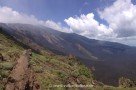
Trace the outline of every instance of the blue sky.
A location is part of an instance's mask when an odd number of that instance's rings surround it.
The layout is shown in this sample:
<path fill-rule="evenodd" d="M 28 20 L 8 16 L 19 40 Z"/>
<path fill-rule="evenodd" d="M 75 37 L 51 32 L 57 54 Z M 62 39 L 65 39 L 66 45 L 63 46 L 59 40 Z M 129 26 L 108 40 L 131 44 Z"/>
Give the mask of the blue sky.
<path fill-rule="evenodd" d="M 86 37 L 91 39 L 95 39 L 121 43 L 133 46 L 136 46 L 136 0 L 0 0 L 0 22 L 7 23 L 21 23 L 38 25 L 42 25 L 60 31 L 70 33 L 75 33 Z"/>
<path fill-rule="evenodd" d="M 0 0 L 0 5 L 3 6 L 7 6 L 19 12 L 25 13 L 29 15 L 31 15 L 31 14 L 37 17 L 38 19 L 47 20 L 49 19 L 54 21 L 57 22 L 64 22 L 62 21 L 66 18 L 70 18 L 68 17 L 82 14 L 87 14 L 91 12 L 95 12 L 93 13 L 97 14 L 96 9 L 100 9 L 105 7 L 105 6 L 109 5 L 114 1 L 116 0 Z M 99 16 L 98 18 L 96 14 L 95 18 L 99 20 Z"/>

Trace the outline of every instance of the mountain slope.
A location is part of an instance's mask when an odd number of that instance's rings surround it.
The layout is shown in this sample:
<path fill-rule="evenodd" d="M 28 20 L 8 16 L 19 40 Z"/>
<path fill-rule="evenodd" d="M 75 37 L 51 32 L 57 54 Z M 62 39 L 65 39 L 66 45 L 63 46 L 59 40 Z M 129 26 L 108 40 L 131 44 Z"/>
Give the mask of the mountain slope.
<path fill-rule="evenodd" d="M 56 88 L 57 87 L 52 87 L 50 86 L 56 85 L 60 85 L 75 84 L 92 85 L 93 76 L 91 71 L 86 67 L 79 62 L 78 61 L 75 57 L 61 56 L 53 54 L 49 54 L 51 53 L 45 50 L 44 53 L 45 51 L 44 55 L 39 54 L 34 52 L 32 52 L 32 55 L 29 60 L 29 65 L 32 70 L 33 70 L 35 77 L 36 81 L 36 85 L 40 85 L 41 90 L 52 89 Z M 14 66 L 17 65 L 18 67 L 17 61 L 20 57 L 25 49 L 27 49 L 27 47 L 15 40 L 9 35 L 5 32 L 2 32 L 1 28 L 0 31 L 0 55 L 1 53 L 0 60 L 0 90 L 4 90 L 3 89 L 7 83 L 8 82 L 10 73 L 14 73 L 10 71 L 12 71 Z M 64 90 L 66 89 L 65 87 L 61 88 L 60 86 L 60 89 Z M 22 76 L 18 77 L 21 78 L 22 78 Z M 19 68 L 20 67 L 16 68 L 19 69 Z M 22 59 L 21 61 L 23 61 Z M 16 76 L 15 74 L 14 76 Z M 90 86 L 89 88 L 91 88 Z"/>
<path fill-rule="evenodd" d="M 136 66 L 136 48 L 121 44 L 117 43 L 108 42 L 95 40 L 89 39 L 79 35 L 71 33 L 65 33 L 59 32 L 49 28 L 41 26 L 37 26 L 25 24 L 6 24 L 2 23 L 0 24 L 1 30 L 2 30 L 8 33 L 14 37 L 17 40 L 24 43 L 24 44 L 29 46 L 35 50 L 40 52 L 43 50 L 49 50 L 57 54 L 66 55 L 73 55 L 80 59 L 80 61 L 90 68 L 93 67 L 95 68 L 94 75 L 96 79 L 106 84 L 113 85 L 118 85 L 118 79 L 123 76 L 124 77 L 129 78 L 133 80 L 136 80 L 136 70 L 135 72 Z"/>

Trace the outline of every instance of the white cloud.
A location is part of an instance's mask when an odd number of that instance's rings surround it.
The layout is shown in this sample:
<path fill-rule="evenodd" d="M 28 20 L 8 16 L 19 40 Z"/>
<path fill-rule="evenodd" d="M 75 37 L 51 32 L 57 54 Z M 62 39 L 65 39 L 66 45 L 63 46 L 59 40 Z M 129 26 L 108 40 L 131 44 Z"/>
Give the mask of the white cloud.
<path fill-rule="evenodd" d="M 65 19 L 65 21 L 72 30 L 73 28 L 73 32 L 74 32 L 81 35 L 91 38 L 95 38 L 96 39 L 110 41 L 117 42 L 129 45 L 135 45 L 136 47 L 136 5 L 135 5 L 130 1 L 132 0 L 116 0 L 112 5 L 105 8 L 103 9 L 105 10 L 98 11 L 98 15 L 99 14 L 101 19 L 106 20 L 109 25 L 107 26 L 103 24 L 100 24 L 96 19 L 95 21 L 94 14 L 92 13 L 88 13 L 90 14 L 84 15 L 84 14 L 79 17 L 71 17 L 67 19 Z"/>
<path fill-rule="evenodd" d="M 44 26 L 45 25 L 55 30 L 61 31 L 64 32 L 69 32 L 67 33 L 74 32 L 70 29 L 62 26 L 61 23 L 55 23 L 55 22 L 51 20 L 48 20 L 44 22 Z"/>
<path fill-rule="evenodd" d="M 61 23 L 55 23 L 54 21 L 50 20 L 45 21 L 41 20 L 38 20 L 35 16 L 31 15 L 27 15 L 23 13 L 20 13 L 16 11 L 12 10 L 12 8 L 6 7 L 0 7 L 0 22 L 5 23 L 21 23 L 26 24 L 41 25 L 46 26 L 53 29 L 64 32 L 72 32 L 72 31 L 65 27 L 63 27 L 62 28 Z"/>
<path fill-rule="evenodd" d="M 136 5 L 135 5 L 130 1 L 132 0 L 117 0 L 117 1 L 112 4 L 114 5 L 110 5 L 112 6 L 106 8 L 102 11 L 99 11 L 100 17 L 105 20 L 109 23 L 109 27 L 113 29 L 116 34 L 117 32 L 118 37 L 124 37 L 135 36 L 136 34 Z"/>
<path fill-rule="evenodd" d="M 64 20 L 69 26 L 73 31 L 74 32 L 87 37 L 97 39 L 101 39 L 107 37 L 115 36 L 112 29 L 108 27 L 103 24 L 101 24 L 96 20 L 94 18 L 94 14 L 92 13 L 88 13 L 90 14 L 84 15 L 84 14 L 79 17 L 75 17 L 74 19 L 74 17 L 70 17 L 70 18 Z"/>
<path fill-rule="evenodd" d="M 25 14 L 20 14 L 19 12 L 15 11 L 14 12 L 11 8 L 7 7 L 0 7 L 0 22 L 7 23 L 21 23 L 34 24 L 38 24 L 41 22 L 39 21 L 35 18 L 35 17 L 31 15 L 32 16 L 29 16 Z"/>

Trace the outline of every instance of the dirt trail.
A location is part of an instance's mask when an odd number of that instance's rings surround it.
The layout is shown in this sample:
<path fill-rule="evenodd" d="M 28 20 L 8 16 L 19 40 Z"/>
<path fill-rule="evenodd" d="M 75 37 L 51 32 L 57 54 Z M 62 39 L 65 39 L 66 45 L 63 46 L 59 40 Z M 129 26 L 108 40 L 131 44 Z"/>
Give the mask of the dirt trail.
<path fill-rule="evenodd" d="M 20 59 L 18 59 L 16 64 L 11 72 L 11 73 L 8 78 L 7 84 L 6 85 L 5 90 L 38 90 L 40 89 L 38 85 L 36 88 L 35 81 L 35 77 L 33 71 L 30 69 L 29 64 L 29 59 L 31 54 L 31 50 L 25 50 L 21 56 L 20 55 Z"/>

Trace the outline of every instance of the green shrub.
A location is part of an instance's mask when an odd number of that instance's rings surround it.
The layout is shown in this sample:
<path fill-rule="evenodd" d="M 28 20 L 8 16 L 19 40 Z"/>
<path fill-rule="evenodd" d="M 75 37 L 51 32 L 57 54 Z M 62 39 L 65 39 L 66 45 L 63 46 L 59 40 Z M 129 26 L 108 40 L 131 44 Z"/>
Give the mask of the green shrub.
<path fill-rule="evenodd" d="M 30 60 L 29 62 L 30 66 L 35 65 L 36 65 L 35 61 L 34 60 Z"/>
<path fill-rule="evenodd" d="M 9 71 L 5 70 L 1 70 L 0 75 L 0 79 L 7 78 L 9 75 L 10 74 Z"/>
<path fill-rule="evenodd" d="M 130 88 L 135 87 L 136 83 L 133 81 L 129 79 L 122 77 L 120 78 L 119 79 L 119 87 L 128 88 L 129 87 Z"/>
<path fill-rule="evenodd" d="M 1 63 L 0 64 L 0 68 L 4 70 L 12 70 L 12 69 L 14 65 L 13 63 L 9 62 L 3 62 Z"/>
<path fill-rule="evenodd" d="M 62 72 L 57 72 L 57 73 L 60 78 L 64 78 L 66 75 Z"/>
<path fill-rule="evenodd" d="M 34 72 L 38 73 L 42 73 L 43 72 L 43 68 L 40 66 L 34 66 L 33 68 Z"/>
<path fill-rule="evenodd" d="M 78 77 L 80 74 L 78 70 L 76 69 L 70 73 L 72 75 L 70 76 Z"/>
<path fill-rule="evenodd" d="M 89 78 L 90 78 L 91 74 L 90 70 L 86 67 L 85 66 L 81 66 L 81 68 L 79 70 L 79 75 L 83 75 Z"/>
<path fill-rule="evenodd" d="M 0 82 L 0 90 L 4 90 L 4 84 L 3 86 Z"/>
<path fill-rule="evenodd" d="M 74 66 L 75 63 L 72 62 L 68 62 L 68 63 L 70 66 Z"/>

